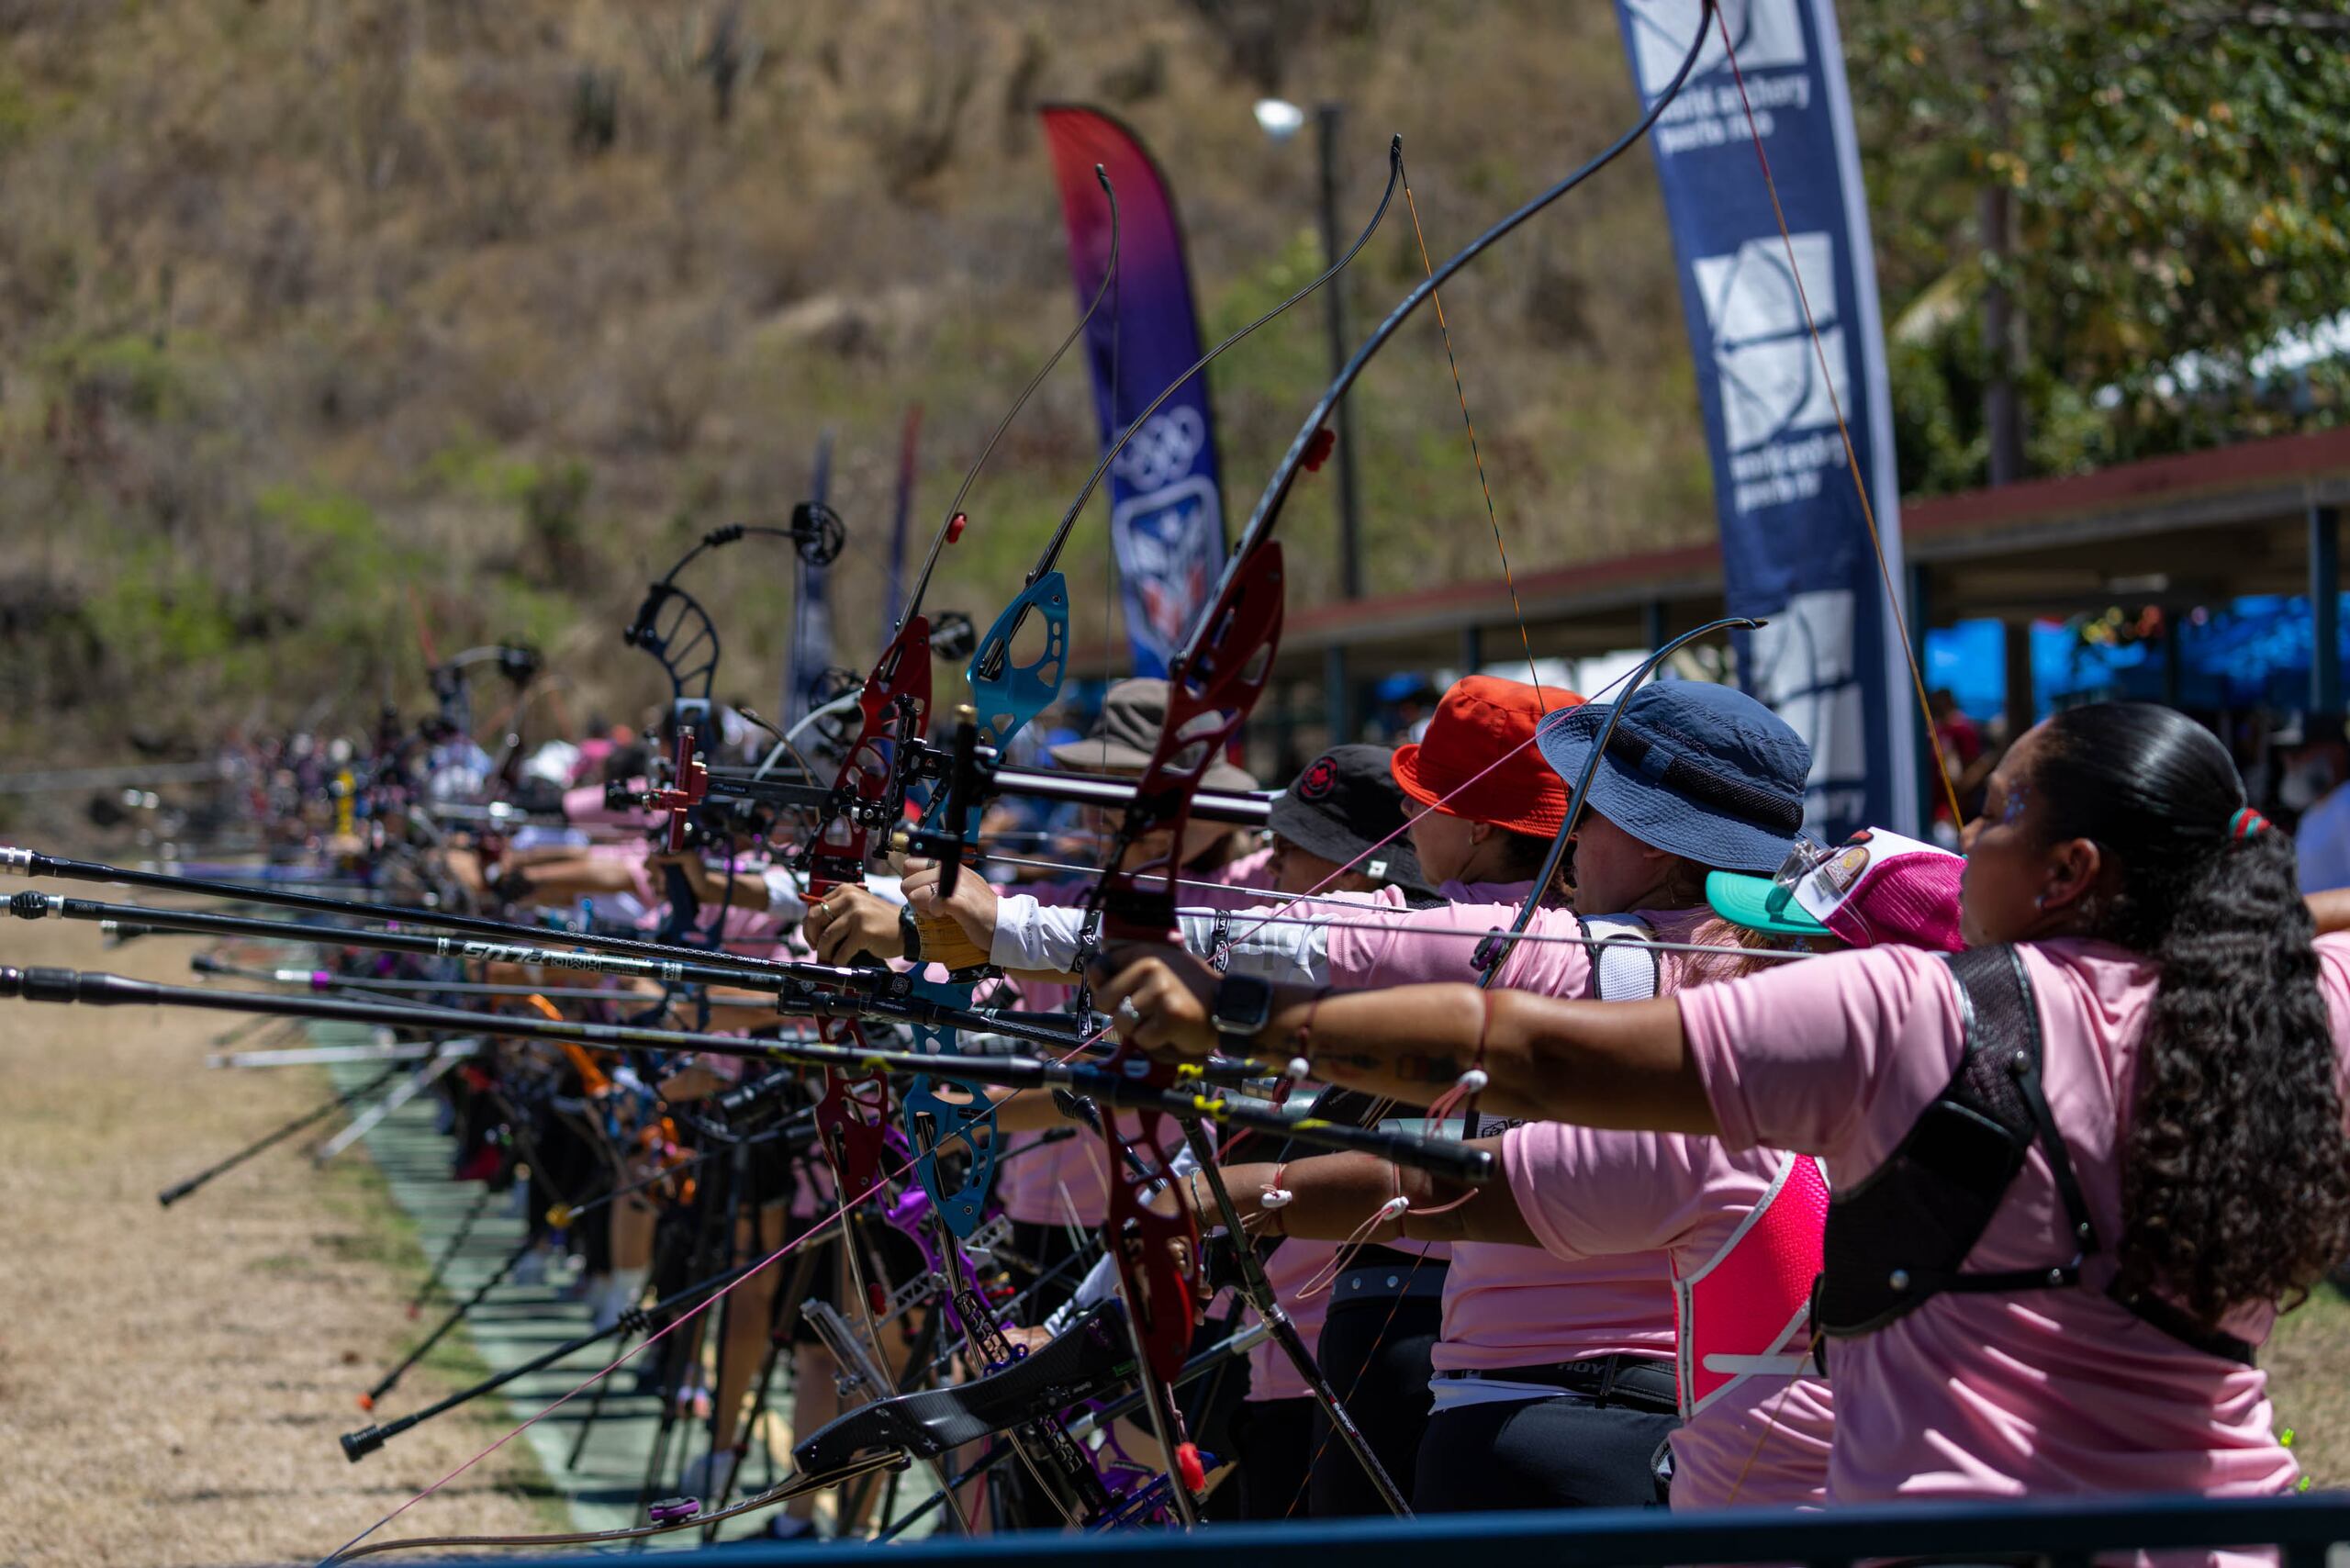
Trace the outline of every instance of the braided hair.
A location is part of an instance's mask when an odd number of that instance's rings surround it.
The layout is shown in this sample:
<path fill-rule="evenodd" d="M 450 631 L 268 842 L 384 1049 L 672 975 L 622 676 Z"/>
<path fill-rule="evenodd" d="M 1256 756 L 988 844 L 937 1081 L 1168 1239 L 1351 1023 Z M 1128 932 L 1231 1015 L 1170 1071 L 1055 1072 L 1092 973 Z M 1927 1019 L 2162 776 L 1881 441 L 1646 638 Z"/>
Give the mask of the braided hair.
<path fill-rule="evenodd" d="M 2141 1047 L 2122 1147 L 2122 1232 L 2117 1250 L 2125 1286 L 2159 1290 L 2209 1327 L 2240 1306 L 2297 1299 L 2350 1250 L 2350 1148 L 2337 1089 L 2337 1056 L 2290 840 L 2246 810 L 2243 785 L 2223 745 L 2187 715 L 2154 704 L 2103 703 L 2061 711 L 2046 722 L 2031 772 L 2050 844 L 2086 837 L 2118 863 L 2118 879 L 2088 904 L 2088 932 L 2157 961 L 2161 976 Z"/>

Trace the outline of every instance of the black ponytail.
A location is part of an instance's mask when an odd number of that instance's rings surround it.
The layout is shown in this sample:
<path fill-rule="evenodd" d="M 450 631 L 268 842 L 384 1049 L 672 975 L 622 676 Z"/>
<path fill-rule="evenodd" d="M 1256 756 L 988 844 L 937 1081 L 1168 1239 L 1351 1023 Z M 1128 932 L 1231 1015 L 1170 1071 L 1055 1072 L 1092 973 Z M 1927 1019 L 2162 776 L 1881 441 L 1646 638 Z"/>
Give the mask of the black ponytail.
<path fill-rule="evenodd" d="M 2091 932 L 2156 960 L 2162 974 L 2141 1050 L 2123 1154 L 2123 1231 L 2118 1249 L 2124 1282 L 2160 1290 L 2209 1326 L 2240 1306 L 2296 1299 L 2350 1251 L 2350 1148 L 2336 1085 L 2336 1052 L 2290 840 L 2277 830 L 2244 833 L 2243 785 L 2221 743 L 2181 712 L 2154 705 L 2113 702 L 2062 711 L 2048 721 L 2028 785 L 2042 796 L 2050 843 L 2087 837 L 2119 861 L 2119 879 L 2089 911 Z"/>

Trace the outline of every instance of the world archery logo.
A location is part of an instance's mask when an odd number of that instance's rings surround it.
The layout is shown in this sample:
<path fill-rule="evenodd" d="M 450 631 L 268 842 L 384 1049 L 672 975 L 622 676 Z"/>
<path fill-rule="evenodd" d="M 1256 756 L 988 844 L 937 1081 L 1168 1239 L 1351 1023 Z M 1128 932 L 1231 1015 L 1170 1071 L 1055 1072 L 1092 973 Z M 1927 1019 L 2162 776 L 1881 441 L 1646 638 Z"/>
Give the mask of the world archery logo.
<path fill-rule="evenodd" d="M 1691 72 L 1695 81 L 1726 65 L 1720 30 L 1707 23 L 1702 0 L 1625 0 L 1634 65 L 1643 100 L 1651 101 L 1670 86 L 1701 23 L 1713 33 Z M 1741 69 L 1746 72 L 1805 64 L 1807 57 L 1797 0 L 1720 0 L 1718 10 Z"/>
<path fill-rule="evenodd" d="M 1725 443 L 1731 454 L 1752 451 L 1789 432 L 1835 425 L 1837 405 L 1850 406 L 1847 356 L 1838 307 L 1835 240 L 1829 233 L 1815 231 L 1791 236 L 1795 266 L 1788 265 L 1788 242 L 1774 235 L 1749 240 L 1729 254 L 1698 258 L 1691 266 L 1709 326 Z M 1817 351 L 1806 320 L 1806 302 L 1820 336 Z"/>

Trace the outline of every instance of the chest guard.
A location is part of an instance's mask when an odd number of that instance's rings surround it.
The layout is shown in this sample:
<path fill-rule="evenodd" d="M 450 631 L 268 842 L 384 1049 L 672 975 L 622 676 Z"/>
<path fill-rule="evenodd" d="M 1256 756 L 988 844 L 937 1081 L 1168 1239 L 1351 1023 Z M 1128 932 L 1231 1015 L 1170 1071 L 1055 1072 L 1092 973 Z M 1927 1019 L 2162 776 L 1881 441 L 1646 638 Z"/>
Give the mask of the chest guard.
<path fill-rule="evenodd" d="M 1823 1221 L 1830 1202 L 1827 1182 L 1818 1161 L 1809 1155 L 1783 1155 L 1772 1184 L 1714 1256 L 1685 1274 L 1676 1267 L 1673 1282 L 1680 1412 L 1684 1422 L 1748 1377 L 1788 1378 L 1812 1370 L 1804 1339 L 1809 1315 L 1809 1292 L 1821 1266 Z"/>
<path fill-rule="evenodd" d="M 1815 1321 L 1830 1338 L 1856 1338 L 1894 1322 L 1939 1293 L 2002 1294 L 2079 1286 L 2083 1264 L 2101 1245 L 2042 1085 L 2042 1034 L 2031 984 L 2017 950 L 2004 945 L 1947 956 L 1962 1009 L 1963 1047 L 1954 1075 L 1879 1169 L 1829 1200 L 1824 1237 L 1824 1270 L 1815 1293 Z M 2049 1265 L 2029 1269 L 1971 1272 L 1962 1268 L 2036 1145 L 2050 1168 L 2062 1212 Z M 2199 1350 L 2250 1365 L 2254 1350 L 2245 1341 L 2199 1325 L 2183 1310 L 2148 1291 L 2125 1289 L 2120 1282 L 2106 1293 L 2132 1314 Z"/>
<path fill-rule="evenodd" d="M 1658 951 L 1651 944 L 1654 934 L 1649 924 L 1634 915 L 1587 915 L 1580 918 L 1586 934 L 1596 939 L 1591 950 L 1594 994 L 1604 1002 L 1652 1000 L 1661 992 L 1662 978 Z"/>

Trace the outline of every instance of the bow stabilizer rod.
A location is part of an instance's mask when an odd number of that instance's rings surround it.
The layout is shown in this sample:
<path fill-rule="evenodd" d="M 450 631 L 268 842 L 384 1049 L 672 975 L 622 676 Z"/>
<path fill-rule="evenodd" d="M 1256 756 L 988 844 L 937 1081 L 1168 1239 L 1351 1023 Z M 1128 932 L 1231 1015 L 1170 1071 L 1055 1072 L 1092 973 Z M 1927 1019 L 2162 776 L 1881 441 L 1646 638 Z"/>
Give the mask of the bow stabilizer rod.
<path fill-rule="evenodd" d="M 137 887 L 321 913 L 368 922 L 463 932 L 536 945 L 554 936 L 580 949 L 654 959 L 707 961 L 711 956 L 709 949 L 470 916 L 430 907 L 374 904 L 264 888 L 238 886 L 234 890 L 207 880 L 48 855 L 24 847 L 0 846 L 0 876 L 65 879 Z M 725 961 L 744 970 L 789 969 L 789 963 L 745 955 L 727 955 Z"/>
<path fill-rule="evenodd" d="M 934 1072 L 938 1058 L 921 1053 L 846 1047 L 798 1040 L 752 1040 L 732 1036 L 525 1016 L 485 1015 L 465 1011 L 167 985 L 105 972 L 46 967 L 0 967 L 0 1000 L 92 1005 L 167 1005 L 567 1042 L 607 1050 L 643 1048 L 736 1057 L 772 1064 L 847 1069 L 864 1074 Z M 957 1058 L 955 1070 L 975 1081 L 1016 1090 L 1064 1090 L 1110 1106 L 1192 1117 L 1288 1137 L 1318 1147 L 1367 1153 L 1473 1185 L 1493 1179 L 1492 1154 L 1451 1139 L 1338 1126 L 1314 1117 L 1285 1115 L 1259 1103 L 1207 1093 L 1196 1087 L 1156 1088 L 1090 1064 L 1013 1057 Z M 1186 1068 L 1181 1077 L 1185 1085 L 1202 1083 L 1204 1074 Z M 832 1001 L 849 1011 L 860 999 L 835 997 Z"/>

